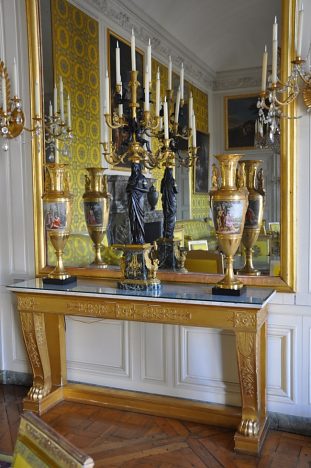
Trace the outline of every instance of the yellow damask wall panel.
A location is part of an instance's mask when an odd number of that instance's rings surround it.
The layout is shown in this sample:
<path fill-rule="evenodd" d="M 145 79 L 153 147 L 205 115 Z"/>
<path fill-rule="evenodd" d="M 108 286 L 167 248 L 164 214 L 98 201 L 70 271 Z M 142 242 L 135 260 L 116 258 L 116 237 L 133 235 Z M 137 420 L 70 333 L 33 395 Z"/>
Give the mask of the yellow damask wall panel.
<path fill-rule="evenodd" d="M 101 160 L 99 143 L 100 139 L 100 85 L 99 62 L 99 27 L 98 22 L 65 0 L 51 1 L 52 13 L 53 57 L 56 83 L 60 82 L 58 77 L 62 76 L 64 87 L 65 99 L 70 95 L 72 106 L 72 124 L 74 136 L 72 147 L 72 159 L 68 159 L 70 166 L 71 190 L 74 196 L 72 231 L 79 232 L 86 231 L 83 209 L 82 196 L 84 189 L 84 181 L 85 167 L 100 165 Z M 65 162 L 66 157 L 61 157 L 62 162 Z"/>

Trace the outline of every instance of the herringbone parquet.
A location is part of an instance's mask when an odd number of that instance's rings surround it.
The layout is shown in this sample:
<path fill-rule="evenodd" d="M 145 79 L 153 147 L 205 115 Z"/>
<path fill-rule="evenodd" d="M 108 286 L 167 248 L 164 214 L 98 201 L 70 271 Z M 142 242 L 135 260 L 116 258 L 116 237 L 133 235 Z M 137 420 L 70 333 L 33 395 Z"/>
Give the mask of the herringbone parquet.
<path fill-rule="evenodd" d="M 311 438 L 282 432 L 270 431 L 265 443 L 260 458 L 235 454 L 233 450 L 233 439 L 234 431 L 216 427 L 166 418 L 104 408 L 76 403 L 63 402 L 41 417 L 67 439 L 94 459 L 96 467 L 151 467 L 168 468 L 172 467 L 189 468 L 211 467 L 240 468 L 258 467 L 265 468 L 311 468 Z M 17 432 L 22 397 L 26 392 L 27 388 L 8 385 L 0 385 L 0 452 L 12 453 Z"/>

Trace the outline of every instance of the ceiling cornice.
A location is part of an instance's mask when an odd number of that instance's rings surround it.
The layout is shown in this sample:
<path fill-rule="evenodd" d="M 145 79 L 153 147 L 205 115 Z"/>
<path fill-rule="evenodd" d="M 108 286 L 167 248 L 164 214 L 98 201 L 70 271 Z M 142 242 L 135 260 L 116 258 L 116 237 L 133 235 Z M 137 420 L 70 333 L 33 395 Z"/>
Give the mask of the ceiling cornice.
<path fill-rule="evenodd" d="M 216 74 L 212 69 L 202 63 L 202 61 L 186 48 L 184 44 L 176 39 L 166 30 L 142 11 L 138 11 L 122 0 L 85 0 L 85 3 L 103 15 L 106 19 L 115 24 L 130 36 L 132 28 L 134 28 L 137 40 L 143 44 L 147 45 L 150 37 L 151 41 L 153 54 L 156 59 L 165 64 L 168 62 L 168 56 L 171 55 L 174 69 L 177 72 L 183 61 L 185 69 L 185 78 L 190 81 L 204 91 L 212 90 Z"/>

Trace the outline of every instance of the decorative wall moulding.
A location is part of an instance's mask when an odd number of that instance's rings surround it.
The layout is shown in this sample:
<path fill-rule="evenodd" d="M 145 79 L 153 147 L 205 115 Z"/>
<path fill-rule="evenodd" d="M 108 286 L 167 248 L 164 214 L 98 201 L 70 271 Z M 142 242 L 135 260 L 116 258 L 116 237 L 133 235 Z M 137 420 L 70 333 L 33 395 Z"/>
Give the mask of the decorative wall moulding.
<path fill-rule="evenodd" d="M 156 22 L 153 23 L 151 18 L 140 11 L 138 15 L 128 7 L 127 3 L 119 0 L 87 0 L 87 4 L 105 17 L 105 19 L 116 24 L 125 31 L 130 38 L 132 27 L 135 31 L 135 35 L 140 42 L 147 43 L 150 37 L 153 50 L 159 60 L 166 64 L 168 55 L 171 55 L 174 68 L 179 68 L 184 60 L 186 78 L 192 81 L 205 91 L 214 87 L 215 73 L 209 68 L 203 65 L 198 58 L 194 60 L 192 53 L 186 49 L 184 45 L 171 35 Z"/>

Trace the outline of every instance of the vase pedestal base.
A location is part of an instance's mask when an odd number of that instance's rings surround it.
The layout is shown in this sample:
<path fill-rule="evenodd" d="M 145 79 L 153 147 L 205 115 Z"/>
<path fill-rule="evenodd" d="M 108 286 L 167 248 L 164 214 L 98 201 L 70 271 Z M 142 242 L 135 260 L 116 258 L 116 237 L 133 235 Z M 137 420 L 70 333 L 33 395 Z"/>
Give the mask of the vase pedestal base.
<path fill-rule="evenodd" d="M 246 288 L 244 285 L 242 288 L 238 289 L 221 288 L 221 287 L 214 286 L 212 289 L 212 294 L 216 295 L 233 296 L 239 296 L 243 294 L 246 290 Z"/>
<path fill-rule="evenodd" d="M 58 278 L 46 277 L 42 278 L 43 285 L 44 284 L 65 285 L 66 285 L 74 283 L 77 283 L 77 277 L 75 276 L 70 276 L 70 277 L 62 279 Z"/>

